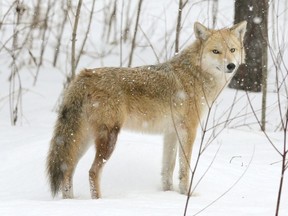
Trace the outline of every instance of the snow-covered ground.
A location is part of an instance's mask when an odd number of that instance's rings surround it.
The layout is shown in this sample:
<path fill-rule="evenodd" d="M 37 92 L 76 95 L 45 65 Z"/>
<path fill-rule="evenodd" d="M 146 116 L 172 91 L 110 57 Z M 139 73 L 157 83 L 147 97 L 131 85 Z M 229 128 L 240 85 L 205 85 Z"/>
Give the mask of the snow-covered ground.
<path fill-rule="evenodd" d="M 7 122 L 1 121 L 0 128 L 1 147 L 0 156 L 1 160 L 0 173 L 0 215 L 10 216 L 27 215 L 83 215 L 87 216 L 92 215 L 183 215 L 186 197 L 177 193 L 177 169 L 175 175 L 175 186 L 176 192 L 162 192 L 160 182 L 160 172 L 162 152 L 161 136 L 130 133 L 125 131 L 120 134 L 117 147 L 115 152 L 104 170 L 102 184 L 103 198 L 99 200 L 91 200 L 89 191 L 88 178 L 88 171 L 93 160 L 94 148 L 90 149 L 80 162 L 75 174 L 74 190 L 76 198 L 72 200 L 63 200 L 59 197 L 52 199 L 49 190 L 45 173 L 45 160 L 56 115 L 52 110 L 57 100 L 61 87 L 58 83 L 59 75 L 54 76 L 43 73 L 40 77 L 39 83 L 46 83 L 35 87 L 35 94 L 31 93 L 24 96 L 23 103 L 26 108 L 23 112 L 26 120 L 22 126 L 13 127 Z M 269 216 L 274 214 L 278 187 L 280 176 L 280 158 L 268 142 L 261 132 L 241 129 L 225 129 L 202 155 L 196 174 L 195 185 L 209 166 L 209 170 L 197 187 L 189 202 L 188 215 L 193 215 L 200 211 L 220 197 L 220 199 L 199 215 L 232 215 L 238 216 L 254 215 Z M 288 190 L 285 183 L 280 215 L 287 215 Z M 270 133 L 272 141 L 280 148 L 282 145 L 281 132 Z M 199 131 L 192 158 L 196 159 L 200 141 L 201 131 Z M 226 98 L 233 98 L 234 91 L 228 89 L 222 94 Z M 219 110 L 225 110 L 225 103 L 219 103 Z M 1 119 L 5 118 L 9 114 L 1 112 Z"/>
<path fill-rule="evenodd" d="M 79 163 L 75 173 L 74 184 L 75 200 L 62 200 L 60 196 L 53 199 L 50 194 L 45 171 L 45 162 L 53 127 L 56 117 L 55 109 L 65 78 L 63 67 L 52 68 L 49 64 L 45 64 L 40 72 L 36 86 L 32 85 L 34 78 L 31 74 L 35 68 L 25 68 L 21 70 L 21 81 L 24 92 L 22 100 L 22 115 L 17 126 L 10 126 L 9 99 L 8 64 L 1 60 L 0 81 L 0 216 L 36 216 L 41 215 L 66 216 L 96 216 L 114 215 L 125 216 L 158 216 L 168 216 L 183 215 L 187 197 L 178 193 L 177 167 L 174 176 L 175 192 L 161 192 L 160 174 L 162 155 L 162 137 L 158 135 L 139 134 L 126 131 L 121 132 L 115 152 L 104 169 L 102 183 L 102 192 L 103 198 L 98 200 L 91 200 L 89 191 L 88 172 L 94 158 L 94 150 L 92 147 Z M 268 216 L 275 215 L 276 204 L 280 175 L 280 157 L 260 130 L 250 109 L 245 94 L 238 91 L 237 101 L 230 116 L 231 119 L 237 116 L 213 141 L 201 156 L 193 184 L 194 193 L 189 202 L 188 215 L 227 216 Z M 156 20 L 160 20 L 161 25 L 157 28 L 153 27 L 158 38 L 154 38 L 153 32 L 148 33 L 154 45 L 159 42 L 158 51 L 162 49 L 162 44 L 158 41 L 165 33 L 165 27 L 177 14 L 177 10 L 170 14 L 177 5 L 176 1 L 164 10 L 160 3 L 143 4 L 148 15 L 143 17 L 142 26 L 145 31 Z M 268 126 L 269 130 L 268 135 L 277 148 L 281 151 L 283 146 L 283 131 L 273 132 L 272 128 L 279 123 L 279 117 L 275 103 L 278 99 L 276 93 L 268 92 Z M 221 96 L 211 115 L 211 125 L 217 121 L 221 122 L 226 120 L 229 108 L 232 104 L 235 94 L 234 90 L 226 89 Z M 88 65 L 92 67 L 119 65 L 118 55 L 95 61 L 84 59 L 80 63 L 79 69 Z M 231 4 L 220 2 L 218 26 L 229 26 L 232 22 Z M 192 32 L 192 25 L 195 20 L 206 22 L 205 13 L 200 16 L 198 10 L 197 15 L 193 15 L 195 19 L 185 22 L 183 29 L 183 41 L 188 40 Z M 155 63 L 155 58 L 147 51 L 139 49 L 136 55 L 134 64 Z M 288 215 L 288 189 L 285 182 L 282 197 L 280 216 Z M 202 133 L 199 129 L 193 153 L 192 169 L 194 167 L 198 152 Z M 256 110 L 260 109 L 261 99 L 261 94 L 249 94 Z M 159 15 L 159 11 L 165 12 L 166 21 Z M 67 65 L 66 59 L 62 56 L 60 64 Z M 220 124 L 215 132 L 222 130 L 224 124 Z M 98 47 L 105 46 L 97 40 Z M 246 117 L 239 117 L 246 112 Z M 208 132 L 207 137 L 214 133 Z"/>

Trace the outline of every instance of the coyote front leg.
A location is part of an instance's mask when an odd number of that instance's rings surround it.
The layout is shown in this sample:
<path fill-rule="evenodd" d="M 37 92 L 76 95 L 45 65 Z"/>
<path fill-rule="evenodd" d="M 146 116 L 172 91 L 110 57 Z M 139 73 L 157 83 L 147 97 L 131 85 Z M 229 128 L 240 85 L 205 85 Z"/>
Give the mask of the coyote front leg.
<path fill-rule="evenodd" d="M 177 151 L 177 136 L 175 132 L 166 132 L 164 136 L 163 158 L 162 163 L 162 187 L 164 191 L 171 190 L 173 190 L 173 173 L 175 166 L 176 157 Z"/>
<path fill-rule="evenodd" d="M 186 131 L 185 134 L 181 140 L 179 147 L 179 167 L 180 165 L 179 174 L 179 178 L 180 182 L 179 183 L 179 189 L 181 194 L 188 194 L 189 186 L 190 179 L 189 179 L 191 167 L 190 168 L 191 157 L 193 145 L 196 135 L 197 127 L 194 127 L 189 130 Z"/>

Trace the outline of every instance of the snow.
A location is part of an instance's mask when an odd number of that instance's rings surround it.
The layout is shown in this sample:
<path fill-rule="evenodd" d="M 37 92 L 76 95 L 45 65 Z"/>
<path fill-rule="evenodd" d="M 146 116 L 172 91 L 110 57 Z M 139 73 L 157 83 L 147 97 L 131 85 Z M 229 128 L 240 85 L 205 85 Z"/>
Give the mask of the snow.
<path fill-rule="evenodd" d="M 120 135 L 116 151 L 104 170 L 102 184 L 103 196 L 102 200 L 90 200 L 88 181 L 88 171 L 93 159 L 94 148 L 90 150 L 81 161 L 75 174 L 75 181 L 74 185 L 76 200 L 62 200 L 58 197 L 53 200 L 50 195 L 45 174 L 45 162 L 51 131 L 51 127 L 11 127 L 1 125 L 1 148 L 0 157 L 2 161 L 0 168 L 1 177 L 0 182 L 0 215 L 92 215 L 180 215 L 183 211 L 186 197 L 175 192 L 162 192 L 160 188 L 161 138 L 157 136 L 137 135 L 125 132 Z M 270 165 L 280 159 L 262 135 L 233 129 L 224 131 L 201 159 L 197 173 L 198 179 L 209 166 L 220 142 L 221 146 L 216 158 L 208 172 L 200 184 L 196 189 L 195 194 L 190 201 L 189 210 L 191 214 L 200 210 L 220 196 L 234 184 L 247 168 L 247 171 L 237 185 L 226 195 L 201 215 L 273 215 L 280 175 L 279 164 Z M 287 212 L 287 186 L 282 201 L 282 213 Z M 280 137 L 280 134 L 275 134 L 275 137 Z M 199 143 L 199 138 L 195 144 Z"/>
<path fill-rule="evenodd" d="M 187 197 L 178 193 L 177 167 L 174 176 L 174 186 L 176 191 L 170 192 L 161 192 L 160 173 L 162 153 L 162 137 L 157 135 L 138 134 L 124 131 L 120 134 L 115 152 L 103 171 L 102 188 L 103 199 L 91 200 L 89 191 L 88 172 L 94 158 L 94 148 L 90 149 L 80 162 L 75 173 L 74 184 L 75 200 L 63 200 L 58 195 L 54 200 L 50 195 L 45 172 L 45 162 L 56 114 L 51 112 L 59 95 L 57 91 L 49 91 L 54 84 L 56 89 L 60 87 L 55 82 L 59 77 L 44 72 L 39 78 L 39 83 L 49 83 L 49 85 L 36 86 L 34 90 L 40 93 L 26 95 L 24 102 L 31 103 L 24 112 L 26 119 L 30 119 L 29 123 L 25 123 L 21 126 L 9 126 L 9 122 L 1 121 L 0 128 L 1 146 L 0 157 L 2 161 L 0 168 L 0 215 L 10 216 L 23 215 L 88 215 L 182 215 Z M 230 128 L 223 131 L 204 152 L 196 172 L 194 187 L 204 173 L 210 168 L 196 188 L 194 194 L 189 201 L 188 215 L 194 215 L 229 190 L 222 198 L 201 213 L 200 215 L 233 215 L 237 216 L 250 215 L 259 215 L 266 216 L 274 214 L 279 180 L 280 180 L 280 157 L 268 142 L 261 132 Z M 234 90 L 227 89 L 223 94 L 218 110 L 224 110 L 229 104 L 223 102 L 222 98 L 233 98 Z M 270 132 L 271 138 L 277 147 L 282 148 L 282 132 Z M 280 215 L 285 215 L 288 210 L 286 205 L 288 198 L 285 184 Z M 201 135 L 200 129 L 193 152 L 193 168 L 199 147 Z M 37 101 L 38 106 L 33 106 L 33 101 Z M 8 113 L 1 112 L 1 118 Z"/>
<path fill-rule="evenodd" d="M 5 134 L 1 134 L 2 146 L 0 156 L 5 163 L 1 164 L 0 215 L 9 215 L 100 215 L 182 215 L 186 197 L 175 192 L 161 192 L 160 187 L 161 137 L 157 136 L 138 135 L 125 132 L 120 135 L 116 151 L 104 170 L 102 183 L 103 193 L 103 198 L 99 200 L 90 200 L 88 184 L 88 171 L 92 161 L 94 150 L 90 149 L 87 155 L 82 159 L 75 174 L 75 183 L 74 187 L 76 198 L 72 200 L 62 200 L 58 197 L 53 200 L 50 195 L 45 174 L 45 157 L 47 152 L 51 129 L 30 127 L 24 128 L 15 128 L 6 126 Z M 279 177 L 279 166 L 270 164 L 278 160 L 277 154 L 273 150 L 262 135 L 235 130 L 227 130 L 221 134 L 215 145 L 211 146 L 208 152 L 204 154 L 200 163 L 198 179 L 209 165 L 218 147 L 222 143 L 219 151 L 209 171 L 197 188 L 190 201 L 189 210 L 190 214 L 196 213 L 218 197 L 234 184 L 243 173 L 248 170 L 237 185 L 226 195 L 201 215 L 272 215 L 274 211 L 274 205 Z M 287 201 L 287 188 L 283 203 Z M 283 205 L 282 212 L 287 211 L 287 207 Z"/>
<path fill-rule="evenodd" d="M 103 198 L 96 200 L 90 199 L 88 170 L 92 164 L 95 152 L 93 147 L 89 149 L 77 166 L 74 178 L 74 191 L 75 199 L 63 200 L 60 195 L 53 199 L 50 194 L 45 168 L 46 158 L 56 116 L 55 109 L 65 81 L 65 73 L 66 60 L 63 56 L 59 58 L 63 67 L 53 68 L 47 64 L 41 69 L 36 86 L 32 86 L 34 78 L 30 73 L 31 68 L 27 67 L 22 70 L 21 77 L 22 85 L 25 90 L 22 101 L 22 115 L 17 126 L 10 126 L 10 116 L 8 94 L 9 84 L 7 80 L 9 68 L 7 64 L 1 65 L 0 78 L 0 190 L 0 216 L 51 216 L 80 216 L 110 215 L 125 216 L 168 216 L 183 215 L 187 197 L 178 193 L 178 163 L 174 175 L 174 185 L 175 191 L 163 192 L 161 186 L 162 139 L 160 135 L 139 134 L 126 131 L 120 133 L 115 152 L 105 166 L 101 185 Z M 275 214 L 277 195 L 281 175 L 280 170 L 280 157 L 257 126 L 255 118 L 251 111 L 245 93 L 239 92 L 234 102 L 235 90 L 226 89 L 220 97 L 213 110 L 208 128 L 212 127 L 216 123 L 225 122 L 228 116 L 234 120 L 223 129 L 224 124 L 219 124 L 215 131 L 209 130 L 203 144 L 208 146 L 202 154 L 198 165 L 193 183 L 193 195 L 190 199 L 188 207 L 188 215 L 219 216 L 270 216 Z M 167 1 L 167 8 L 154 1 L 147 5 L 144 0 L 143 6 L 148 16 L 143 18 L 142 27 L 148 35 L 159 35 L 156 39 L 151 36 L 151 42 L 160 44 L 156 48 L 160 53 L 165 31 L 165 25 L 174 24 L 177 10 L 177 1 Z M 284 139 L 282 131 L 274 131 L 275 127 L 280 122 L 276 104 L 277 96 L 275 92 L 269 91 L 268 96 L 268 135 L 277 148 L 282 151 Z M 80 67 L 92 67 L 117 65 L 119 61 L 119 56 L 95 60 L 87 58 L 80 60 Z M 231 4 L 220 0 L 219 15 L 219 26 L 231 26 L 232 21 Z M 206 14 L 199 16 L 198 12 L 204 10 L 199 6 L 193 20 L 187 18 L 183 27 L 182 44 L 190 38 L 193 31 L 192 25 L 195 20 L 205 21 Z M 135 56 L 135 61 L 138 65 L 147 63 L 152 64 L 155 60 L 154 55 L 141 49 Z M 284 183 L 280 214 L 282 216 L 288 215 L 288 183 Z M 199 128 L 193 152 L 191 168 L 194 168 L 200 146 L 202 132 Z M 260 109 L 261 94 L 250 94 L 249 95 L 256 111 Z M 146 29 L 151 26 L 155 26 L 156 21 L 162 23 L 152 32 Z M 168 17 L 165 22 L 159 14 L 159 10 Z M 178 97 L 184 100 L 187 96 L 180 91 Z M 235 105 L 230 113 L 230 108 L 233 101 Z M 105 43 L 99 44 L 105 48 Z M 93 106 L 98 107 L 97 101 Z M 285 177 L 287 182 L 287 173 Z"/>

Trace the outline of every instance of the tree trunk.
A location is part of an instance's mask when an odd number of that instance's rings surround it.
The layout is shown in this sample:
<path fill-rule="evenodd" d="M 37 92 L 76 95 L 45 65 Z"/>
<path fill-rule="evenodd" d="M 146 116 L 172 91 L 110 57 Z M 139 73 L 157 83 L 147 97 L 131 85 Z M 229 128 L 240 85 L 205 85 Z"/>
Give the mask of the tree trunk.
<path fill-rule="evenodd" d="M 234 23 L 238 23 L 244 20 L 248 21 L 247 29 L 244 41 L 244 46 L 246 53 L 245 64 L 241 65 L 238 70 L 236 74 L 230 82 L 229 87 L 242 90 L 258 92 L 262 91 L 263 77 L 264 75 L 264 80 L 266 83 L 267 65 L 267 27 L 268 15 L 268 0 L 235 0 L 235 12 Z"/>

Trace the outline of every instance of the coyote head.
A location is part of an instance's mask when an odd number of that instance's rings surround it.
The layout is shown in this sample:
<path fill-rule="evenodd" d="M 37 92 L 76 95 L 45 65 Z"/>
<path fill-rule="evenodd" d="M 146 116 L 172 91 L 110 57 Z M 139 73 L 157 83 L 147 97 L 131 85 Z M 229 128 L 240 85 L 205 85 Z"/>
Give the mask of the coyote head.
<path fill-rule="evenodd" d="M 216 77 L 226 78 L 226 80 L 232 77 L 235 71 L 236 71 L 240 64 L 244 63 L 245 52 L 243 45 L 243 40 L 246 29 L 247 21 L 242 22 L 237 24 L 230 28 L 226 28 L 218 30 L 209 29 L 201 24 L 197 22 L 194 25 L 194 29 L 196 37 L 200 42 L 201 46 L 200 60 L 199 64 L 203 72 L 207 72 Z"/>

